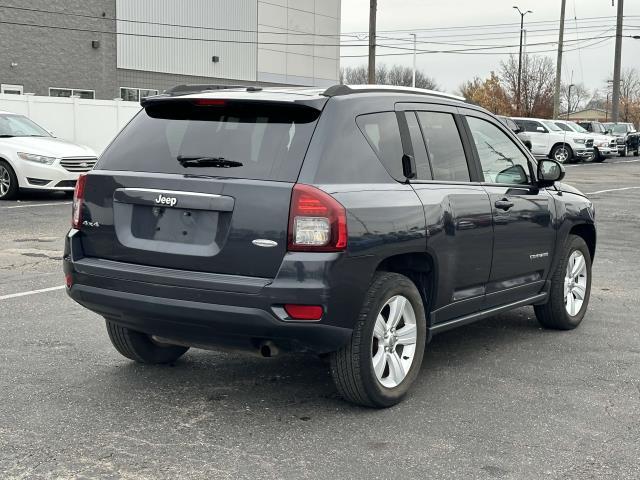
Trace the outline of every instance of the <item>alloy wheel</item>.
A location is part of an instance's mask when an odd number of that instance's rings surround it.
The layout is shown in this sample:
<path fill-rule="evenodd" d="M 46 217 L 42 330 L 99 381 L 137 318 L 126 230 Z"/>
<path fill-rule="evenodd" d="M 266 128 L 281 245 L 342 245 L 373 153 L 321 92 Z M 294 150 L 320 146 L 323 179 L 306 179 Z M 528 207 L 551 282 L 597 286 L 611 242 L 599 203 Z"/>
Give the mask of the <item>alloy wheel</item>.
<path fill-rule="evenodd" d="M 8 170 L 4 165 L 0 165 L 0 199 L 7 195 L 11 187 L 11 179 L 10 174 Z"/>
<path fill-rule="evenodd" d="M 580 251 L 576 250 L 571 253 L 567 266 L 564 283 L 564 292 L 565 306 L 567 313 L 571 316 L 576 316 L 583 306 L 587 291 L 587 264 L 584 256 Z"/>
<path fill-rule="evenodd" d="M 569 158 L 569 154 L 567 149 L 565 147 L 561 147 L 556 150 L 556 151 L 554 156 L 556 161 L 560 163 L 564 163 Z"/>
<path fill-rule="evenodd" d="M 405 296 L 397 295 L 389 299 L 384 305 L 378 314 L 373 332 L 372 353 L 372 362 L 375 374 L 380 384 L 387 388 L 397 387 L 407 375 L 413 363 L 415 357 L 417 336 L 417 330 L 415 313 L 410 301 Z"/>

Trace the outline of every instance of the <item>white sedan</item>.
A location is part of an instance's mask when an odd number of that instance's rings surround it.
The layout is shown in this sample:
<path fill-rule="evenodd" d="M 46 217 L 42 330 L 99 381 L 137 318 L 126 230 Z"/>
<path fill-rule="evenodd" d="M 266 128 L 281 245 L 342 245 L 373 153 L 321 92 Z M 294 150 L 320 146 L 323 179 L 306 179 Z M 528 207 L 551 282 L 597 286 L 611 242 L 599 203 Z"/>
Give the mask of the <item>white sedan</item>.
<path fill-rule="evenodd" d="M 96 154 L 92 149 L 53 137 L 49 132 L 24 116 L 7 112 L 0 112 L 0 200 L 8 200 L 16 197 L 20 190 L 61 191 L 73 192 L 79 174 L 91 170 L 97 161 Z"/>

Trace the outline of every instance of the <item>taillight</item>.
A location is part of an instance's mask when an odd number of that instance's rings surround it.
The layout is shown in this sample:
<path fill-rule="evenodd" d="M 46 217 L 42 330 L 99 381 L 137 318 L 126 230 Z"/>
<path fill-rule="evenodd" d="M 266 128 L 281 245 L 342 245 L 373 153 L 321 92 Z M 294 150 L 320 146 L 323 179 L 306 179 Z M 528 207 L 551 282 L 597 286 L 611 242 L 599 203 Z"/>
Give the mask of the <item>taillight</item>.
<path fill-rule="evenodd" d="M 80 175 L 76 183 L 74 193 L 72 208 L 72 227 L 76 229 L 80 229 L 82 222 L 82 207 L 84 199 L 85 186 L 86 182 L 86 173 Z"/>
<path fill-rule="evenodd" d="M 330 195 L 314 187 L 304 184 L 296 184 L 293 188 L 289 215 L 288 246 L 288 251 L 306 251 L 327 252 L 342 251 L 346 249 L 347 243 L 347 233 L 346 212 L 344 207 Z"/>

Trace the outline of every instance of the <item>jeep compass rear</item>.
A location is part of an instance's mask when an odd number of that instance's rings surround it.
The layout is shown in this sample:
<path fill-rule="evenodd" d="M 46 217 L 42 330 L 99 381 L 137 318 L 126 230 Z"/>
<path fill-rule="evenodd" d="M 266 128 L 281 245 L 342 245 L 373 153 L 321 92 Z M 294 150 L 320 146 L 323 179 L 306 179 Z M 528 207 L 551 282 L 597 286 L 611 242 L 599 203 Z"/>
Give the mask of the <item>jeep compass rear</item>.
<path fill-rule="evenodd" d="M 270 356 L 282 351 L 329 354 L 332 374 L 342 396 L 356 403 L 381 408 L 400 402 L 419 373 L 425 345 L 432 334 L 523 305 L 535 305 L 540 322 L 554 328 L 568 329 L 577 327 L 587 310 L 595 235 L 592 204 L 574 188 L 553 183 L 565 176 L 561 165 L 550 159 L 537 164 L 523 144 L 493 116 L 457 97 L 417 89 L 395 90 L 338 86 L 325 90 L 237 89 L 181 95 L 166 94 L 143 100 L 143 108 L 105 151 L 94 170 L 79 178 L 74 196 L 72 226 L 65 243 L 64 268 L 69 296 L 104 317 L 112 344 L 124 356 L 142 363 L 172 363 L 191 347 L 244 349 Z"/>

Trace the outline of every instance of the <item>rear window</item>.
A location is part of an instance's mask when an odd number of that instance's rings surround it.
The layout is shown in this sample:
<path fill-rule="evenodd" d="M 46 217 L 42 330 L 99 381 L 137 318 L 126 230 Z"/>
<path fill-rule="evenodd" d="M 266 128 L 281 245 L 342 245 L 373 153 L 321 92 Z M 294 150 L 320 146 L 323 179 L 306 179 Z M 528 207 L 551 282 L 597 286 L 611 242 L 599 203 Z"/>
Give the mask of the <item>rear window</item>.
<path fill-rule="evenodd" d="M 194 101 L 174 100 L 149 105 L 136 116 L 102 155 L 96 168 L 105 170 L 202 175 L 292 182 L 296 180 L 320 112 L 310 107 L 295 105 L 260 102 L 229 102 L 217 100 L 205 105 L 198 105 Z M 207 158 L 222 159 L 219 165 L 212 166 L 210 162 L 196 165 L 192 162 L 186 167 L 180 164 L 179 159 L 192 159 Z"/>

